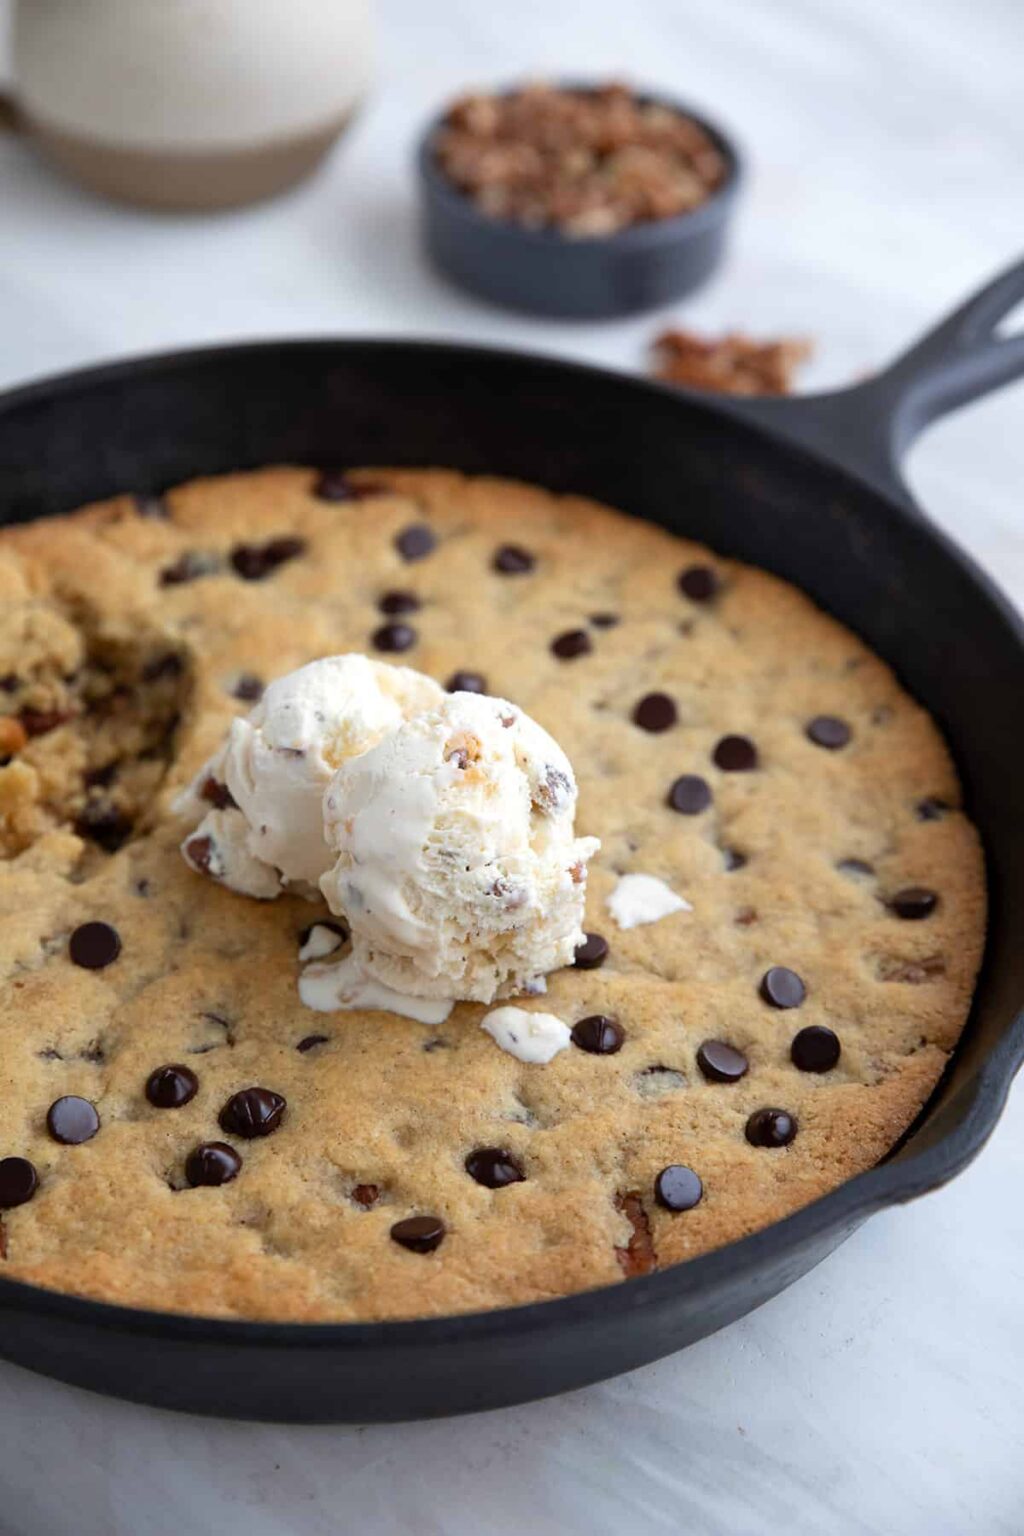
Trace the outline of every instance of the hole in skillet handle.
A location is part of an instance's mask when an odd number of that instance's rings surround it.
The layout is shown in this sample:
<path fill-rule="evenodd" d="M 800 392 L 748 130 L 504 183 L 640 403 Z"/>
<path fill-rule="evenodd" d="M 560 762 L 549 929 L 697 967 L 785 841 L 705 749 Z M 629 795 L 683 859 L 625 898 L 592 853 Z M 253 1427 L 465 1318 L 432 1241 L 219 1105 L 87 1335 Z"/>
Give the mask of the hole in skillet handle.
<path fill-rule="evenodd" d="M 435 268 L 454 284 L 505 308 L 558 318 L 609 319 L 662 307 L 701 287 L 720 263 L 743 177 L 742 160 L 734 139 L 701 113 L 660 92 L 635 91 L 638 101 L 663 105 L 690 118 L 704 130 L 727 164 L 723 180 L 702 205 L 674 217 L 635 224 L 608 236 L 573 238 L 551 228 L 533 229 L 483 213 L 447 176 L 437 161 L 436 144 L 446 113 L 434 117 L 421 138 L 416 159 L 425 250 Z M 583 91 L 599 88 L 597 83 L 557 81 L 555 89 Z M 492 94 L 508 94 L 517 87 L 505 87 Z"/>

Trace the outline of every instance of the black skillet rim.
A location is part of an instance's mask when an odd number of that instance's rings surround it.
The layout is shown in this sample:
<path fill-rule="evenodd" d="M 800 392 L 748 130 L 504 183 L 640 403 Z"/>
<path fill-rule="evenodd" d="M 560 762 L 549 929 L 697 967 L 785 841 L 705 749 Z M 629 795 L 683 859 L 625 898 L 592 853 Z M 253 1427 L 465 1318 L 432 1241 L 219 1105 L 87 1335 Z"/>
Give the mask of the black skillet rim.
<path fill-rule="evenodd" d="M 977 1155 L 995 1128 L 1024 1053 L 1024 1009 L 1009 1022 L 1001 1038 L 960 1091 L 975 1090 L 962 1119 L 920 1152 L 904 1152 L 907 1142 L 928 1123 L 934 1092 L 886 1159 L 781 1220 L 718 1249 L 651 1274 L 549 1300 L 460 1314 L 369 1322 L 269 1322 L 205 1316 L 121 1306 L 0 1276 L 0 1313 L 26 1311 L 121 1334 L 153 1336 L 193 1343 L 211 1341 L 253 1348 L 338 1347 L 360 1353 L 390 1342 L 433 1350 L 457 1338 L 460 1343 L 605 1322 L 609 1296 L 629 1312 L 659 1305 L 692 1276 L 695 1289 L 712 1289 L 756 1268 L 761 1258 L 781 1248 L 795 1252 L 814 1237 L 833 1229 L 841 1236 L 879 1209 L 909 1200 L 952 1179 Z M 417 351 L 496 357 L 588 376 L 662 397 L 679 395 L 711 415 L 727 414 L 761 438 L 786 447 L 794 456 L 815 461 L 881 495 L 849 470 L 783 438 L 728 398 L 718 400 L 592 364 L 496 346 L 451 343 L 441 340 L 349 336 L 272 338 L 142 355 L 48 376 L 0 393 L 0 411 L 39 399 L 55 405 L 63 394 L 152 372 L 191 368 L 227 355 L 282 350 L 314 352 L 353 344 L 379 351 Z M 1008 624 L 1024 651 L 1024 618 L 967 552 L 915 508 L 902 507 L 887 497 L 897 516 L 918 520 Z M 974 999 L 962 1034 L 971 1030 Z"/>
<path fill-rule="evenodd" d="M 636 223 L 608 235 L 572 237 L 551 226 L 536 228 L 483 212 L 444 172 L 436 160 L 435 141 L 446 120 L 451 102 L 430 118 L 418 141 L 415 157 L 418 174 L 430 197 L 443 203 L 445 210 L 477 228 L 484 228 L 538 250 L 586 250 L 596 252 L 650 248 L 682 241 L 722 222 L 746 180 L 745 158 L 734 136 L 702 111 L 662 91 L 627 87 L 639 102 L 664 106 L 684 115 L 703 129 L 727 163 L 725 178 L 697 208 L 670 217 Z M 599 86 L 594 82 L 558 80 L 552 83 L 557 90 L 593 93 Z M 501 97 L 530 84 L 526 80 L 487 89 L 480 94 Z"/>

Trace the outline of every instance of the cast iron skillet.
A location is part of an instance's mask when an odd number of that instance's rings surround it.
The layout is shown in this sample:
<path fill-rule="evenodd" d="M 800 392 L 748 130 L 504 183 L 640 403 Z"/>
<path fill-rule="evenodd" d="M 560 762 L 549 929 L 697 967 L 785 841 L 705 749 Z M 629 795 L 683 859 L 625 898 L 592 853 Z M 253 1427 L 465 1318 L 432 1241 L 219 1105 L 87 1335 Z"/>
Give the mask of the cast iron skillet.
<path fill-rule="evenodd" d="M 118 364 L 32 385 L 0 399 L 0 521 L 31 519 L 125 489 L 152 492 L 193 475 L 273 462 L 435 464 L 509 475 L 593 496 L 776 572 L 803 588 L 895 665 L 906 686 L 933 711 L 955 748 L 970 811 L 986 841 L 992 924 L 970 1023 L 948 1075 L 896 1155 L 789 1218 L 724 1249 L 654 1275 L 562 1300 L 464 1317 L 367 1325 L 283 1325 L 206 1320 L 119 1308 L 0 1280 L 0 1354 L 46 1374 L 129 1399 L 212 1414 L 290 1421 L 373 1421 L 446 1414 L 513 1403 L 583 1385 L 675 1351 L 751 1310 L 816 1264 L 874 1210 L 912 1198 L 949 1180 L 975 1156 L 995 1124 L 1024 1048 L 1024 795 L 1021 787 L 1024 626 L 990 582 L 915 507 L 895 467 L 902 449 L 929 420 L 1024 373 L 1024 335 L 997 341 L 992 328 L 1024 294 L 1024 263 L 990 285 L 886 372 L 852 390 L 799 400 L 746 403 L 685 395 L 595 369 L 497 351 L 388 341 L 297 341 L 235 346 Z"/>

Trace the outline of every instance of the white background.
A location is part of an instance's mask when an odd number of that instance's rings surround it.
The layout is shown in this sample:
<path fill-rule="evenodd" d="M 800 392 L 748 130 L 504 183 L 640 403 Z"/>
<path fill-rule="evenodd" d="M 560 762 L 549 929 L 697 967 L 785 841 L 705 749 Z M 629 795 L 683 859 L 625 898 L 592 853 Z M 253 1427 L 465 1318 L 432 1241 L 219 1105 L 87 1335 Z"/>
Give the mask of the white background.
<path fill-rule="evenodd" d="M 678 312 L 697 328 L 810 333 L 819 345 L 809 384 L 844 382 L 875 366 L 1024 246 L 1024 11 L 1019 0 L 758 0 L 576 0 L 381 0 L 380 81 L 366 112 L 316 181 L 268 207 L 200 219 L 157 217 L 105 207 L 50 175 L 21 143 L 0 137 L 0 385 L 107 357 L 215 338 L 318 332 L 442 335 L 492 340 L 635 368 L 663 317 L 580 327 L 511 318 L 457 295 L 425 271 L 417 250 L 408 154 L 422 117 L 461 86 L 528 72 L 621 73 L 703 103 L 739 131 L 754 167 L 750 193 L 728 271 Z M 915 1206 L 876 1218 L 823 1265 L 757 1314 L 672 1360 L 559 1400 L 464 1420 L 398 1427 L 297 1429 L 214 1423 L 108 1402 L 0 1364 L 0 1530 L 7 1536 L 422 1534 L 426 1536 L 631 1536 L 635 1533 L 875 1533 L 897 1536 L 1014 1536 L 1024 1531 L 1024 1099 L 1019 1089 L 987 1151 L 955 1185 Z M 1019 386 L 939 427 L 913 455 L 909 477 L 928 509 L 1024 601 L 1024 397 Z"/>

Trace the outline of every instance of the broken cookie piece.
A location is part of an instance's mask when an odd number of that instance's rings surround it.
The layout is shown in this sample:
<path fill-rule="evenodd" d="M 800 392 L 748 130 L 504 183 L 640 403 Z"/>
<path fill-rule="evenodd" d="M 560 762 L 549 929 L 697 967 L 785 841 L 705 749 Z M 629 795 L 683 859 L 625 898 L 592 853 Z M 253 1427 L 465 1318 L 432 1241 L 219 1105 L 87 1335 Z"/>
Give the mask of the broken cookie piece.
<path fill-rule="evenodd" d="M 55 594 L 42 599 L 33 593 L 0 609 L 0 668 L 3 708 L 0 718 L 0 857 L 18 855 L 50 829 L 70 825 L 83 840 L 110 854 L 130 838 L 161 783 L 173 753 L 175 735 L 191 686 L 183 647 L 154 631 L 108 627 L 74 596 Z"/>

